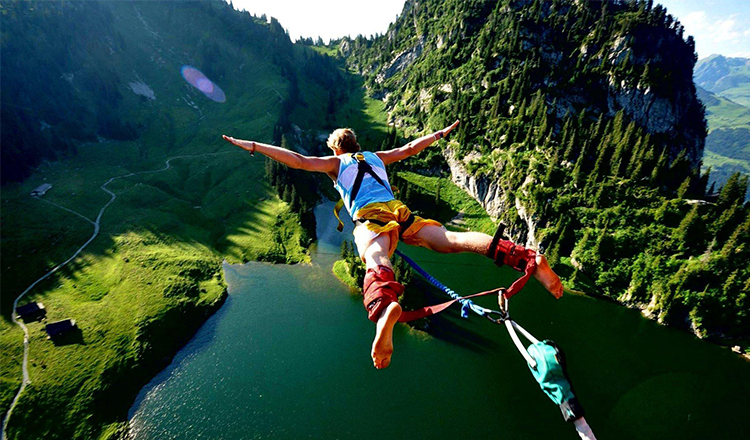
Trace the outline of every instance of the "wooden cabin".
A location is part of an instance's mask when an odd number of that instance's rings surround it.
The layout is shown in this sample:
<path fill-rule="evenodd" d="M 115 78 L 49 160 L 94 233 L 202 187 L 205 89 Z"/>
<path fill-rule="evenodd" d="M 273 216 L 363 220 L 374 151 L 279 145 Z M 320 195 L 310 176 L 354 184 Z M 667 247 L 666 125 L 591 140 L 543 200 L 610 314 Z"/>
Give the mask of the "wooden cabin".
<path fill-rule="evenodd" d="M 41 319 L 46 313 L 45 307 L 42 303 L 38 302 L 32 302 L 16 308 L 16 312 L 19 318 L 26 322 Z"/>
<path fill-rule="evenodd" d="M 48 335 L 48 339 L 53 339 L 57 337 L 61 336 L 77 328 L 75 320 L 69 319 L 59 321 L 55 322 L 46 325 L 45 329 Z"/>
<path fill-rule="evenodd" d="M 38 197 L 40 197 L 44 195 L 49 189 L 51 189 L 52 185 L 48 183 L 46 183 L 41 185 L 35 189 L 31 192 L 31 196 Z"/>

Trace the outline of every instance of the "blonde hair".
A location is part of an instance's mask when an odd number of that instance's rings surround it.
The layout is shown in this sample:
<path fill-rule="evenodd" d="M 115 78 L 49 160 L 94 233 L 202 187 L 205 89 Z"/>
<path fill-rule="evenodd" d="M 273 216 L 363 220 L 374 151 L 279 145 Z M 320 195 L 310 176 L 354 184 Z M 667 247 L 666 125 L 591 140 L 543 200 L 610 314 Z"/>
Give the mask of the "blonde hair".
<path fill-rule="evenodd" d="M 341 150 L 347 153 L 352 153 L 360 151 L 360 146 L 357 141 L 355 132 L 348 128 L 338 128 L 329 135 L 327 142 L 328 147 L 334 150 Z"/>

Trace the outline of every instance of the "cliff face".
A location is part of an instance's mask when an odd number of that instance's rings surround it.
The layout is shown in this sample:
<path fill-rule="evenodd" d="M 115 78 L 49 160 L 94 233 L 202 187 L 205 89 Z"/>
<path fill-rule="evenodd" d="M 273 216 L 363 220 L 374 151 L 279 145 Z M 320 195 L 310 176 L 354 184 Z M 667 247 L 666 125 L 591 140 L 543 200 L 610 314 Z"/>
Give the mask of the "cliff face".
<path fill-rule="evenodd" d="M 649 68 L 643 81 L 634 82 L 631 78 L 620 78 L 615 74 L 609 74 L 607 103 L 609 115 L 613 115 L 621 109 L 639 126 L 644 128 L 648 133 L 664 138 L 670 145 L 678 146 L 670 150 L 670 158 L 674 159 L 683 149 L 692 166 L 699 166 L 703 153 L 706 132 L 702 105 L 698 99 L 692 77 L 695 55 L 691 46 L 682 41 L 681 36 L 662 28 L 639 26 L 627 35 L 617 38 L 607 54 L 608 62 L 615 67 L 627 62 L 644 69 Z M 654 81 L 649 78 L 653 69 L 662 77 L 661 81 Z"/>
<path fill-rule="evenodd" d="M 472 175 L 467 170 L 467 165 L 471 160 L 475 158 L 475 155 L 469 155 L 459 159 L 455 150 L 448 149 L 445 156 L 450 169 L 452 181 L 467 191 L 472 197 L 478 201 L 481 205 L 493 219 L 497 219 L 507 208 L 507 203 L 504 197 L 505 193 L 499 185 L 489 177 L 484 175 Z"/>
<path fill-rule="evenodd" d="M 504 233 L 518 243 L 524 243 L 529 247 L 538 248 L 539 244 L 535 235 L 537 219 L 528 211 L 520 200 L 513 197 L 511 192 L 501 186 L 500 182 L 487 175 L 468 173 L 467 168 L 471 161 L 477 158 L 477 154 L 472 154 L 459 158 L 455 150 L 448 148 L 444 154 L 450 169 L 451 179 L 455 184 L 462 188 L 481 205 L 493 220 L 497 220 L 511 211 L 516 213 L 520 222 L 509 222 L 508 227 Z M 532 179 L 528 179 L 523 183 L 528 184 L 533 183 Z M 524 191 L 523 184 L 520 190 Z"/>

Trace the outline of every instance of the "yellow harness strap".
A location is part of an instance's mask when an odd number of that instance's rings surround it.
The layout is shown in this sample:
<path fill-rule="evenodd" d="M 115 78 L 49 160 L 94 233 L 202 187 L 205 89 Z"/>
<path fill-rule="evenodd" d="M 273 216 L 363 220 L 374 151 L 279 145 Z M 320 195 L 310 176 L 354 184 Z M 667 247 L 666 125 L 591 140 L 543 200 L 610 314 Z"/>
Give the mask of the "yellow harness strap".
<path fill-rule="evenodd" d="M 338 221 L 337 230 L 342 233 L 344 226 L 339 214 L 341 210 L 344 206 L 344 200 L 340 199 L 333 208 L 334 214 Z"/>

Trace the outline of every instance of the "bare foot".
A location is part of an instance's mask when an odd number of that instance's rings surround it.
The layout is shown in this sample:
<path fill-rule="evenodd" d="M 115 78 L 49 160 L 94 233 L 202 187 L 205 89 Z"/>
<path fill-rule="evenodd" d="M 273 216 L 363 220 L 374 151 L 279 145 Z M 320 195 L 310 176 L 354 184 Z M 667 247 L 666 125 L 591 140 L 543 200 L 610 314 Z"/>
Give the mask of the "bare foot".
<path fill-rule="evenodd" d="M 555 298 L 559 299 L 563 294 L 563 286 L 558 276 L 551 268 L 543 255 L 538 254 L 536 258 L 537 263 L 537 267 L 533 275 Z"/>
<path fill-rule="evenodd" d="M 392 339 L 393 329 L 402 312 L 402 308 L 396 301 L 389 304 L 378 319 L 376 326 L 376 334 L 373 342 L 371 354 L 375 368 L 380 369 L 388 367 L 391 361 L 391 357 L 393 352 L 393 344 Z"/>

